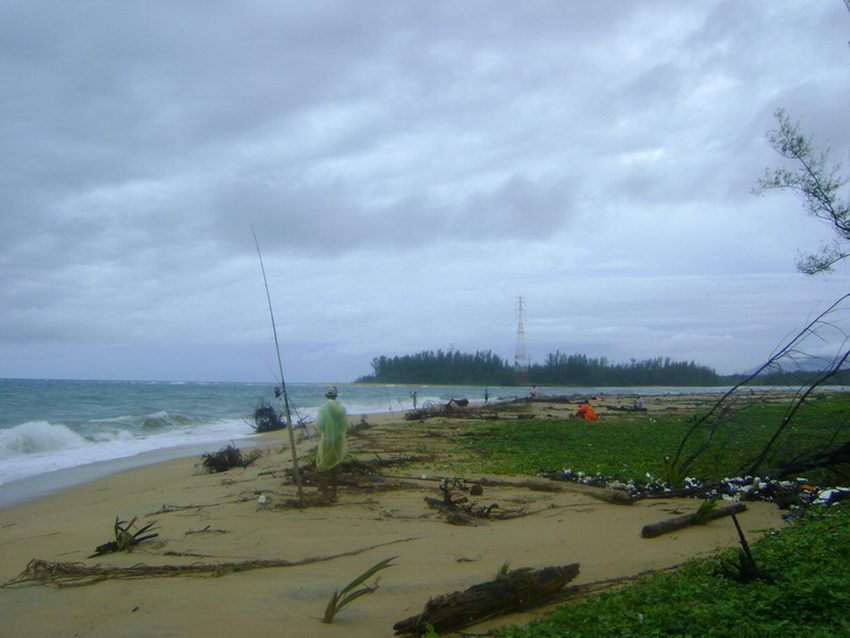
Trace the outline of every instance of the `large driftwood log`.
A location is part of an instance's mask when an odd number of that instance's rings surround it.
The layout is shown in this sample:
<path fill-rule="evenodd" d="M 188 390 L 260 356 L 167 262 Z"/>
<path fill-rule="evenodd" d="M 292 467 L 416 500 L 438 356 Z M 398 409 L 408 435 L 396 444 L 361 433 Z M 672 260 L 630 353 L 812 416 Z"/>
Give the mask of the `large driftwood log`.
<path fill-rule="evenodd" d="M 645 525 L 641 532 L 641 538 L 651 538 L 659 536 L 663 534 L 678 530 L 697 523 L 697 513 L 691 513 L 655 523 Z M 735 503 L 725 507 L 719 507 L 704 517 L 703 523 L 708 521 L 727 516 L 745 511 L 748 507 L 743 503 Z"/>
<path fill-rule="evenodd" d="M 538 570 L 518 569 L 503 577 L 475 585 L 463 591 L 455 592 L 429 600 L 422 613 L 398 622 L 394 625 L 396 635 L 410 635 L 421 636 L 430 624 L 436 632 L 454 631 L 492 617 L 544 604 L 553 599 L 564 586 L 579 574 L 579 563 L 549 567 Z"/>

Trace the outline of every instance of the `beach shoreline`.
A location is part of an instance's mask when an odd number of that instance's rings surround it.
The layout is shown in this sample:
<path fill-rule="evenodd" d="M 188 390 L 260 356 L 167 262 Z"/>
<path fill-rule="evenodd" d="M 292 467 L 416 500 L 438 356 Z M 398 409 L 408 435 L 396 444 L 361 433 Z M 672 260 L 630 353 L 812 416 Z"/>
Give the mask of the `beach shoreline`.
<path fill-rule="evenodd" d="M 522 512 L 521 516 L 463 526 L 449 524 L 423 501 L 439 495 L 439 479 L 453 477 L 441 462 L 416 458 L 433 434 L 462 427 L 451 419 L 436 419 L 424 429 L 406 427 L 397 414 L 351 415 L 351 423 L 366 422 L 351 438 L 352 456 L 363 461 L 409 459 L 399 470 L 388 464 L 378 476 L 360 478 L 342 486 L 339 505 L 316 507 L 316 485 L 304 484 L 307 508 L 293 507 L 298 495 L 286 472 L 291 459 L 285 430 L 251 437 L 252 447 L 263 453 L 255 464 L 218 474 L 199 474 L 197 455 L 129 469 L 69 487 L 57 493 L 0 510 L 0 582 L 10 583 L 36 558 L 52 564 L 79 564 L 113 570 L 118 576 L 67 588 L 29 582 L 20 587 L 5 587 L 0 602 L 5 635 L 107 636 L 226 635 L 242 632 L 258 635 L 392 637 L 394 623 L 421 612 L 429 598 L 492 579 L 501 566 L 540 568 L 577 562 L 582 566 L 576 585 L 632 576 L 645 571 L 667 568 L 739 541 L 729 519 L 653 539 L 639 538 L 643 525 L 696 509 L 700 502 L 690 499 L 655 499 L 616 506 L 565 485 L 543 492 L 528 483 L 529 477 L 463 477 L 485 485 L 481 503 L 498 503 L 501 510 Z M 394 556 L 394 566 L 380 573 L 380 588 L 344 609 L 331 626 L 320 621 L 330 595 L 378 561 Z M 142 543 L 133 551 L 88 558 L 97 546 L 111 539 L 115 518 L 153 524 L 158 537 Z M 775 504 L 753 502 L 739 519 L 750 539 L 785 524 Z M 124 571 L 139 564 L 150 568 L 184 566 L 185 576 L 120 578 Z M 540 609 L 475 625 L 474 632 L 504 623 L 525 623 Z M 241 565 L 240 570 L 217 576 L 190 570 L 202 566 Z M 299 441 L 299 457 L 306 460 L 317 440 Z M 423 435 L 419 440 L 410 437 L 413 429 Z M 256 564 L 279 566 L 246 569 Z"/>
<path fill-rule="evenodd" d="M 155 466 L 160 463 L 189 458 L 199 458 L 202 454 L 213 452 L 231 443 L 241 448 L 249 448 L 264 445 L 263 435 L 254 435 L 241 438 L 234 438 L 214 443 L 198 443 L 151 450 L 125 457 L 103 460 L 48 472 L 42 474 L 14 480 L 0 485 L 0 511 L 6 508 L 58 494 L 69 487 L 89 483 L 129 470 Z"/>

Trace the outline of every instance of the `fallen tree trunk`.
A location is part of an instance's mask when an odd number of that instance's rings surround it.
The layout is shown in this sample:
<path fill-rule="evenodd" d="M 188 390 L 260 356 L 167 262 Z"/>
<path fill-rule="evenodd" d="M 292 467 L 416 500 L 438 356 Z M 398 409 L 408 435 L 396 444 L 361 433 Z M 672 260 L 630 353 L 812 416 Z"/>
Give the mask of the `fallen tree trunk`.
<path fill-rule="evenodd" d="M 393 627 L 397 635 L 411 635 L 420 636 L 427 631 L 428 624 L 438 633 L 454 631 L 496 616 L 530 608 L 546 603 L 553 599 L 564 586 L 579 574 L 579 563 L 564 566 L 553 566 L 538 570 L 518 569 L 503 577 L 473 586 L 463 591 L 455 592 L 429 600 L 422 613 L 398 622 Z"/>
<path fill-rule="evenodd" d="M 839 447 L 813 456 L 804 460 L 793 461 L 777 468 L 766 469 L 760 473 L 764 476 L 773 479 L 781 479 L 791 475 L 797 475 L 815 469 L 837 465 L 850 463 L 850 442 L 847 442 Z"/>
<path fill-rule="evenodd" d="M 641 538 L 652 538 L 696 524 L 698 520 L 697 512 L 654 523 L 648 524 L 644 526 L 641 532 Z M 704 517 L 700 523 L 705 523 L 711 520 L 739 513 L 745 511 L 748 507 L 743 503 L 735 503 L 725 507 L 717 508 Z"/>

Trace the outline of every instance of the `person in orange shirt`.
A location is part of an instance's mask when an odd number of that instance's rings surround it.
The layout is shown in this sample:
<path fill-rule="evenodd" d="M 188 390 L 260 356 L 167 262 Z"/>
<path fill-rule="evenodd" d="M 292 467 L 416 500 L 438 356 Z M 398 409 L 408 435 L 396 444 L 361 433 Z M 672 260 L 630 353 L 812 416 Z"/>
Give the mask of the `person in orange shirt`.
<path fill-rule="evenodd" d="M 598 418 L 593 408 L 587 399 L 585 402 L 579 406 L 576 413 L 573 416 L 573 418 L 582 418 L 588 420 L 595 420 Z"/>

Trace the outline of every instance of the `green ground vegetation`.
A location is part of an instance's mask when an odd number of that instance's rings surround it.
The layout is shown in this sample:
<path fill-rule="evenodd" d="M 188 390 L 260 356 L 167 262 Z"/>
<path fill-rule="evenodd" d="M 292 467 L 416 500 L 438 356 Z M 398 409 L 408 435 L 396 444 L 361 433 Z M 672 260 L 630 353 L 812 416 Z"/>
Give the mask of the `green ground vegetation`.
<path fill-rule="evenodd" d="M 524 626 L 503 627 L 492 634 L 506 638 L 536 638 L 577 636 L 735 636 L 739 638 L 850 636 L 850 514 L 850 503 L 826 508 L 812 508 L 791 527 L 771 532 L 750 547 L 759 568 L 777 577 L 776 583 L 760 580 L 742 584 L 721 574 L 736 559 L 734 549 L 725 550 L 713 558 L 694 560 L 673 571 L 651 574 L 630 585 L 583 600 L 566 603 L 543 619 Z"/>
<path fill-rule="evenodd" d="M 595 422 L 576 419 L 524 419 L 479 422 L 471 426 L 476 435 L 465 437 L 460 443 L 475 452 L 472 471 L 490 473 L 521 474 L 537 474 L 545 470 L 571 470 L 623 479 L 644 479 L 647 472 L 656 478 L 664 478 L 669 469 L 665 464 L 665 458 L 674 456 L 685 434 L 690 431 L 698 414 L 682 410 L 673 410 L 660 413 L 608 413 Z M 752 462 L 774 436 L 787 414 L 788 402 L 753 402 L 725 415 L 710 443 L 689 469 L 688 475 L 702 480 L 735 476 Z M 763 463 L 765 467 L 775 467 L 794 458 L 822 450 L 824 445 L 838 445 L 850 439 L 850 426 L 846 421 L 850 412 L 850 393 L 826 392 L 813 397 L 802 406 L 771 445 Z M 705 440 L 701 433 L 689 440 L 684 452 L 689 453 Z M 811 480 L 836 481 L 836 476 L 813 470 Z"/>
<path fill-rule="evenodd" d="M 850 502 L 828 507 L 815 506 L 794 513 L 793 525 L 781 530 L 766 530 L 763 538 L 750 546 L 759 569 L 778 577 L 775 583 L 758 580 L 743 585 L 721 573 L 737 561 L 737 549 L 722 550 L 715 556 L 694 560 L 672 571 L 650 574 L 631 584 L 581 600 L 567 602 L 552 613 L 528 625 L 503 627 L 491 634 L 505 638 L 581 636 L 780 636 L 850 636 Z M 567 469 L 612 477 L 643 479 L 647 473 L 663 478 L 665 456 L 671 456 L 699 415 L 682 410 L 657 413 L 607 413 L 598 421 L 547 418 L 473 422 L 472 433 L 459 440 L 476 460 L 470 472 L 535 474 L 546 469 Z M 782 429 L 766 462 L 776 464 L 827 444 L 838 445 L 850 438 L 845 418 L 850 412 L 850 393 L 828 392 L 813 396 L 794 415 L 792 422 L 783 424 L 789 409 L 786 401 L 744 403 L 724 415 L 725 421 L 716 430 L 711 444 L 691 467 L 693 476 L 703 479 L 731 476 L 759 454 L 781 424 Z M 850 480 L 846 467 L 807 475 L 812 481 L 835 485 Z"/>

